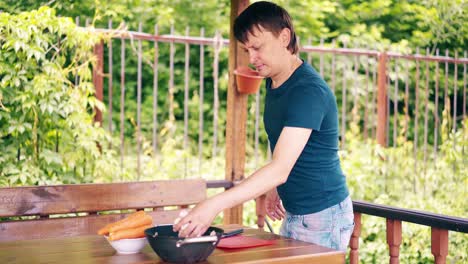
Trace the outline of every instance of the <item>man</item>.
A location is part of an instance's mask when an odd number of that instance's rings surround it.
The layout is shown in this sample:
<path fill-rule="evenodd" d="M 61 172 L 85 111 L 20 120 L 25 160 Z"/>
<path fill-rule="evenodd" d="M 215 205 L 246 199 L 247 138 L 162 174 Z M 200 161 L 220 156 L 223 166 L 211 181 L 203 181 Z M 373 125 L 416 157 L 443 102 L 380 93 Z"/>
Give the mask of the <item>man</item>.
<path fill-rule="evenodd" d="M 267 193 L 266 204 L 267 215 L 274 220 L 286 218 L 280 230 L 281 235 L 345 251 L 354 227 L 352 205 L 338 155 L 338 114 L 335 96 L 324 81 L 314 69 L 298 57 L 298 44 L 290 16 L 282 7 L 270 2 L 256 2 L 243 11 L 234 22 L 234 35 L 243 45 L 250 58 L 250 63 L 255 66 L 261 76 L 266 77 L 266 86 L 267 92 L 265 101 L 264 122 L 273 153 L 271 162 L 258 170 L 236 187 L 212 197 L 197 205 L 184 217 L 174 225 L 174 230 L 179 231 L 179 235 L 191 237 L 203 234 L 218 213 L 246 201 Z"/>

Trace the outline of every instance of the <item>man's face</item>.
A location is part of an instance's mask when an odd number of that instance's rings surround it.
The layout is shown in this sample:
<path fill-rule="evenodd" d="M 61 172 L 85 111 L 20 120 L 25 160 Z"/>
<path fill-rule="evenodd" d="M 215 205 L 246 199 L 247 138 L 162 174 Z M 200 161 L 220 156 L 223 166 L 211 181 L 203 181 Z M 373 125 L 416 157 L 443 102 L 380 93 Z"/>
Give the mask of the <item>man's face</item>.
<path fill-rule="evenodd" d="M 255 27 L 252 34 L 248 34 L 247 41 L 243 45 L 244 50 L 248 53 L 251 64 L 255 66 L 260 75 L 266 77 L 270 77 L 274 76 L 280 72 L 284 54 L 287 50 L 283 36 L 282 37 L 283 31 L 277 38 L 272 32 L 266 31 L 261 27 L 257 28 Z"/>

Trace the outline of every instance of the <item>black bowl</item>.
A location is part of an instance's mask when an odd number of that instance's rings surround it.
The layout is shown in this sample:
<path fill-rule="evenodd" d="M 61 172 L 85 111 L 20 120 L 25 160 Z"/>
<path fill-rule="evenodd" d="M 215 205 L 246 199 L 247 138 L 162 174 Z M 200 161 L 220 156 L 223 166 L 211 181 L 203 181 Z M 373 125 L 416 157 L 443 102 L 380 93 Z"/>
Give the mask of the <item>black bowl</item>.
<path fill-rule="evenodd" d="M 145 230 L 145 235 L 151 247 L 158 256 L 163 260 L 167 262 L 180 263 L 193 263 L 206 260 L 216 247 L 219 242 L 224 231 L 222 229 L 214 227 L 210 227 L 202 236 L 209 236 L 214 231 L 218 240 L 209 242 L 200 242 L 178 245 L 176 244 L 185 238 L 178 238 L 178 232 L 173 232 L 173 225 L 161 225 L 155 227 L 149 228 Z"/>

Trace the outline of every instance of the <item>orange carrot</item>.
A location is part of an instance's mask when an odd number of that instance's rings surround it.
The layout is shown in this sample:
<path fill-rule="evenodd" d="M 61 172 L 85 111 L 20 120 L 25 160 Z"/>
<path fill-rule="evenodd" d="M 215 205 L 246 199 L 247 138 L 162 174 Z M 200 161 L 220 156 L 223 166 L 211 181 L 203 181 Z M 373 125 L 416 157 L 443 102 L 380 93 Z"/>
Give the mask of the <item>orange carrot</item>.
<path fill-rule="evenodd" d="M 118 225 L 125 222 L 130 221 L 135 218 L 146 215 L 147 214 L 143 211 L 137 211 L 122 219 L 118 221 L 114 222 L 108 224 L 102 228 L 98 230 L 98 234 L 101 235 L 105 235 L 109 234 L 110 230 L 110 228 L 116 225 Z"/>
<path fill-rule="evenodd" d="M 145 225 L 134 228 L 130 228 L 117 231 L 113 232 L 111 232 L 109 236 L 109 240 L 114 241 L 114 240 L 125 239 L 136 238 L 140 238 L 145 236 L 144 231 L 148 228 L 152 227 L 151 223 L 150 225 Z"/>
<path fill-rule="evenodd" d="M 101 235 L 107 235 L 109 233 L 109 229 L 113 223 L 110 223 L 108 224 L 102 228 L 98 230 L 98 234 Z"/>
<path fill-rule="evenodd" d="M 124 222 L 119 223 L 110 227 L 108 232 L 112 233 L 120 230 L 129 229 L 152 224 L 152 218 L 150 215 L 144 214 L 145 215 L 140 215 L 129 220 Z"/>

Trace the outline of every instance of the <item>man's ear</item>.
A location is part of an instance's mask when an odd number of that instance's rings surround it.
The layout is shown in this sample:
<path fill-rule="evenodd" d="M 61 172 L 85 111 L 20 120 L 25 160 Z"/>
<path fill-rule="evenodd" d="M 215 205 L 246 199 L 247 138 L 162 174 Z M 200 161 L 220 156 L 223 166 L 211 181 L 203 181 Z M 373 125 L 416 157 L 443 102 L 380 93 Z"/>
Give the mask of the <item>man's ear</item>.
<path fill-rule="evenodd" d="M 290 29 L 286 28 L 283 28 L 280 33 L 279 37 L 283 47 L 287 48 L 289 46 L 291 39 L 291 33 Z"/>

